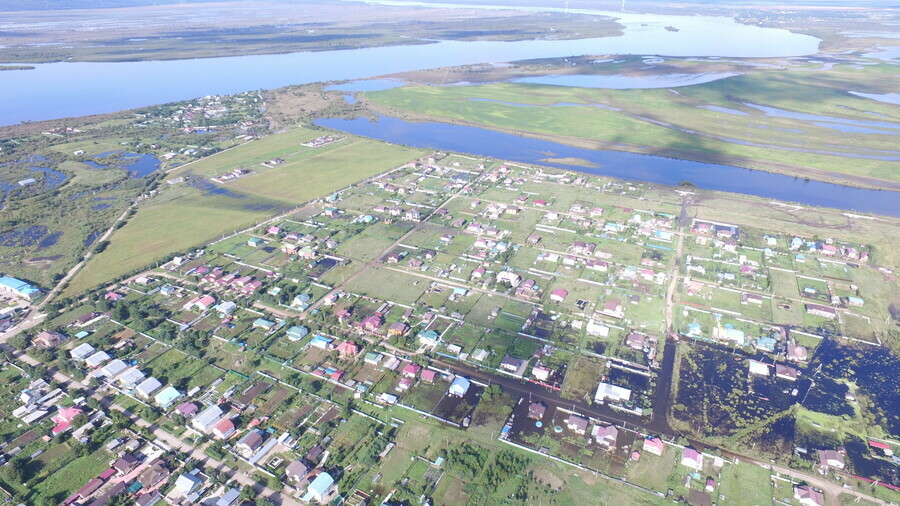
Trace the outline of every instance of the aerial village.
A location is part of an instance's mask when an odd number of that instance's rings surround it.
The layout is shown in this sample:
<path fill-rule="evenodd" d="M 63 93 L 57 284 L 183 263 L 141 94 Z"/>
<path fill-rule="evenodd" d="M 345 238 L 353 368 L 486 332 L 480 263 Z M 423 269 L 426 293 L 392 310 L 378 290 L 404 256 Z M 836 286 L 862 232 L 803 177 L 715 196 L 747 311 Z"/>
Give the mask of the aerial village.
<path fill-rule="evenodd" d="M 685 216 L 680 206 L 692 193 L 654 190 L 650 186 L 435 152 L 366 183 L 324 197 L 297 211 L 231 235 L 91 294 L 79 306 L 52 314 L 28 334 L 9 340 L 18 353 L 8 355 L 0 371 L 4 473 L 18 473 L 25 485 L 6 494 L 68 505 L 102 505 L 125 497 L 136 504 L 236 504 L 266 496 L 281 504 L 427 502 L 436 489 L 463 479 L 454 458 L 468 442 L 433 441 L 427 448 L 405 449 L 403 440 L 419 426 L 440 426 L 461 436 L 489 427 L 487 440 L 532 459 L 545 459 L 621 482 L 657 502 L 682 499 L 695 505 L 737 501 L 727 483 L 743 480 L 735 456 L 676 437 L 665 414 L 691 390 L 680 378 L 694 350 L 726 354 L 739 397 L 774 391 L 788 404 L 814 390 L 809 361 L 828 336 L 880 346 L 874 329 L 884 310 L 871 302 L 889 289 L 892 270 L 869 264 L 870 247 L 821 237 L 807 237 Z M 764 466 L 740 464 L 753 470 L 780 504 L 825 505 L 823 490 L 774 474 Z M 41 291 L 25 282 L 3 277 L 0 332 L 12 326 Z M 847 466 L 844 447 L 804 448 L 804 457 L 818 473 L 837 476 Z M 892 444 L 874 437 L 865 441 L 868 460 L 896 464 Z M 213 180 L 220 185 L 258 169 L 238 166 Z M 484 486 L 465 491 L 463 500 L 487 500 L 493 492 Z M 340 141 L 325 136 L 316 145 Z"/>

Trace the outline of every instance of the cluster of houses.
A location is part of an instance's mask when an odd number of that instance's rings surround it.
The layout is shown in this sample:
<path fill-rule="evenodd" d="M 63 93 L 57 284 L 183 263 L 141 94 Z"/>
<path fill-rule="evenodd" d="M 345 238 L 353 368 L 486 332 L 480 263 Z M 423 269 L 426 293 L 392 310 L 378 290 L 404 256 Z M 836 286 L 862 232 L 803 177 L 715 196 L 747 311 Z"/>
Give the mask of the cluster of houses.
<path fill-rule="evenodd" d="M 209 178 L 210 180 L 216 183 L 223 184 L 240 178 L 250 174 L 251 172 L 250 170 L 242 167 L 238 167 L 230 172 L 217 176 Z"/>
<path fill-rule="evenodd" d="M 105 448 L 117 456 L 111 463 L 109 467 L 93 478 L 89 479 L 82 487 L 62 502 L 62 506 L 103 505 L 117 497 L 127 496 L 133 505 L 150 506 L 164 501 L 169 504 L 182 505 L 203 503 L 218 506 L 234 506 L 239 503 L 239 488 L 215 485 L 200 469 L 182 468 L 179 473 L 177 464 L 163 456 L 163 450 L 152 443 L 144 443 L 137 436 L 114 439 Z"/>
<path fill-rule="evenodd" d="M 207 267 L 200 267 L 194 273 L 201 285 L 205 285 L 213 287 L 218 290 L 231 292 L 236 295 L 250 296 L 259 291 L 263 287 L 263 282 L 248 275 L 242 275 L 238 273 L 225 273 L 223 269 L 219 267 L 215 267 L 211 269 Z"/>
<path fill-rule="evenodd" d="M 61 388 L 51 388 L 47 382 L 40 378 L 31 382 L 28 387 L 21 392 L 18 399 L 22 405 L 12 411 L 12 415 L 26 425 L 33 425 L 50 416 L 55 425 L 51 430 L 51 436 L 55 436 L 71 429 L 76 417 L 84 411 L 76 405 L 66 406 L 62 404 L 67 395 Z M 79 440 L 83 439 L 83 434 L 94 427 L 89 420 L 80 427 L 76 427 L 75 439 Z M 13 449 L 7 449 L 8 453 Z"/>
<path fill-rule="evenodd" d="M 795 236 L 790 241 L 789 249 L 797 253 L 795 257 L 798 261 L 806 260 L 804 254 L 812 254 L 827 258 L 838 258 L 850 261 L 865 263 L 869 260 L 869 252 L 867 247 L 862 245 L 858 248 L 854 246 L 845 244 L 835 244 L 834 239 L 827 239 L 823 241 L 819 241 L 805 240 L 799 237 Z"/>
<path fill-rule="evenodd" d="M 96 349 L 88 343 L 83 343 L 69 351 L 71 359 L 80 364 L 88 371 L 87 377 L 105 381 L 108 384 L 126 393 L 131 394 L 144 401 L 153 403 L 165 411 L 177 400 L 184 395 L 172 386 L 165 386 L 156 378 L 147 376 L 137 368 L 120 359 L 115 359 L 105 351 Z"/>

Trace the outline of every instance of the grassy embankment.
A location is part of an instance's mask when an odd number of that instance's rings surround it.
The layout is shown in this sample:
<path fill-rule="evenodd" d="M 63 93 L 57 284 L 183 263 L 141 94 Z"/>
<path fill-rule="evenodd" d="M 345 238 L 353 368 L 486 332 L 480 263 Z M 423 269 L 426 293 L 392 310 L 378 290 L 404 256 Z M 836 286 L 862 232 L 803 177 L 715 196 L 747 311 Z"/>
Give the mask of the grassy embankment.
<path fill-rule="evenodd" d="M 409 119 L 434 119 L 535 136 L 582 147 L 622 150 L 728 164 L 847 184 L 897 189 L 900 175 L 887 161 L 864 158 L 880 151 L 896 153 L 896 130 L 860 133 L 844 132 L 798 119 L 769 116 L 744 102 L 789 110 L 857 121 L 900 121 L 900 106 L 852 96 L 848 92 L 886 93 L 900 85 L 889 65 L 876 65 L 864 67 L 838 66 L 831 70 L 762 72 L 676 89 L 646 89 L 614 90 L 504 83 L 465 87 L 410 87 L 366 93 L 367 98 L 377 110 Z M 723 107 L 736 112 L 706 110 L 704 106 Z M 602 104 L 619 110 L 601 109 L 591 104 Z M 577 104 L 570 106 L 553 105 L 558 103 Z"/>
<path fill-rule="evenodd" d="M 91 259 L 85 267 L 71 282 L 64 293 L 73 295 L 164 258 L 173 253 L 194 247 L 227 233 L 253 224 L 304 202 L 321 196 L 414 159 L 420 153 L 414 150 L 362 139 L 351 138 L 317 149 L 299 146 L 303 142 L 322 134 L 314 130 L 296 129 L 286 133 L 267 137 L 202 160 L 171 173 L 169 178 L 187 176 L 208 181 L 208 177 L 229 172 L 240 165 L 259 172 L 225 185 L 210 183 L 229 192 L 221 194 L 182 184 L 169 189 L 164 185 L 161 194 L 139 205 L 137 212 L 124 227 L 114 233 L 107 248 Z M 261 161 L 282 157 L 286 163 L 270 169 L 260 166 Z"/>

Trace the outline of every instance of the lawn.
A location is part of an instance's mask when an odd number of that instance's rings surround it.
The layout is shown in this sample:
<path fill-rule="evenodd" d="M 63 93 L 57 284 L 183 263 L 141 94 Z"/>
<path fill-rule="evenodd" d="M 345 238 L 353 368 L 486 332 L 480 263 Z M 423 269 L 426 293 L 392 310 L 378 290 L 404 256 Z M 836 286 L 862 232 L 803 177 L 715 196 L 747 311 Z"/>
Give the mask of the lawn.
<path fill-rule="evenodd" d="M 97 476 L 105 469 L 109 467 L 110 456 L 102 449 L 94 453 L 74 460 L 47 478 L 34 485 L 32 489 L 32 498 L 36 499 L 40 497 L 47 498 L 60 502 L 73 492 L 81 487 L 89 480 Z"/>
<path fill-rule="evenodd" d="M 743 504 L 767 505 L 772 503 L 772 487 L 770 477 L 770 471 L 755 464 L 744 463 L 725 466 L 721 472 L 718 491 L 720 503 L 724 504 L 733 501 L 739 501 Z"/>
<path fill-rule="evenodd" d="M 680 452 L 672 447 L 667 447 L 662 456 L 657 456 L 647 452 L 642 452 L 640 460 L 629 462 L 626 474 L 628 481 L 664 494 L 670 488 L 674 488 L 680 482 L 679 477 L 675 471 Z"/>
<path fill-rule="evenodd" d="M 342 140 L 329 149 L 309 150 L 304 153 L 308 155 L 280 166 L 241 178 L 227 186 L 231 189 L 289 204 L 296 204 L 324 194 L 393 168 L 414 159 L 421 154 L 416 150 L 363 139 Z"/>

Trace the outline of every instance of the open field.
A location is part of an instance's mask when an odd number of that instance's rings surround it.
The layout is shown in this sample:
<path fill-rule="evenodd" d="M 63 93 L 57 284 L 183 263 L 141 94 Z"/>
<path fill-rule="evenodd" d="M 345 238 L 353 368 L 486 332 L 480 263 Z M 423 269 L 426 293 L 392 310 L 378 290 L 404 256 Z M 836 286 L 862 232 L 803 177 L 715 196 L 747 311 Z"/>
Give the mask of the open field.
<path fill-rule="evenodd" d="M 226 192 L 206 191 L 199 188 L 180 185 L 140 205 L 134 217 L 111 237 L 109 247 L 90 261 L 68 287 L 66 293 L 73 294 L 179 252 L 199 245 L 218 236 L 252 224 L 303 202 L 316 198 L 370 176 L 383 172 L 415 157 L 417 153 L 411 149 L 365 140 L 342 140 L 340 145 L 293 163 L 287 163 L 238 180 L 243 191 L 231 191 L 231 185 L 223 185 Z M 234 148 L 172 173 L 170 177 L 217 174 L 241 165 L 248 166 L 276 156 L 315 136 L 309 130 L 297 129 L 284 134 L 272 136 Z M 205 188 L 214 183 L 203 182 Z M 351 169 L 347 165 L 356 160 Z"/>

